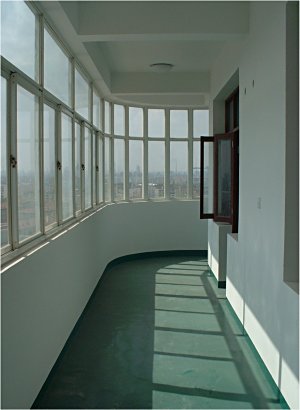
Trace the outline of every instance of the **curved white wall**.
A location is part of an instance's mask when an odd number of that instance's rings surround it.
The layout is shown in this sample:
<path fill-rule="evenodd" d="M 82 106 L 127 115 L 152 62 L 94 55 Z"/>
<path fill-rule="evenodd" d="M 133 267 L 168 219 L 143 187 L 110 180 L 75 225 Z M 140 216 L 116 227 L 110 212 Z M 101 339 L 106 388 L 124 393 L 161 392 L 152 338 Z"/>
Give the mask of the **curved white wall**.
<path fill-rule="evenodd" d="M 163 202 L 120 203 L 106 206 L 56 239 L 50 241 L 47 245 L 2 273 L 2 408 L 29 408 L 32 404 L 94 289 L 107 264 L 117 257 L 141 252 L 173 250 L 207 250 L 207 222 L 199 219 L 199 201 L 167 201 Z"/>

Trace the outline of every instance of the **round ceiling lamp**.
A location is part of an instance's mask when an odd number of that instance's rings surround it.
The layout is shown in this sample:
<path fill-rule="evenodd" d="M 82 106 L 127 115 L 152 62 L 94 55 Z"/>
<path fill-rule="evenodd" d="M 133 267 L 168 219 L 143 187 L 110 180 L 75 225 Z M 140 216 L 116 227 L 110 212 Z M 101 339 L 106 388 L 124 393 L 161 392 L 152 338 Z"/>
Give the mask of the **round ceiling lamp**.
<path fill-rule="evenodd" d="M 161 73 L 166 73 L 170 71 L 174 66 L 173 64 L 169 63 L 154 63 L 149 66 L 155 71 Z"/>

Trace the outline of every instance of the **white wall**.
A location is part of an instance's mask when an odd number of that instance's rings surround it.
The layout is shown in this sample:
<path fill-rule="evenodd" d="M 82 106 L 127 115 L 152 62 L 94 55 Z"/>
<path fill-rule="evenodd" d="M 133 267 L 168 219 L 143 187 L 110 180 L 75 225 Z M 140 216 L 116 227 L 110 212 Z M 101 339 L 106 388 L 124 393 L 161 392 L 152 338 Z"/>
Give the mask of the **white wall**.
<path fill-rule="evenodd" d="M 227 263 L 227 234 L 231 232 L 231 225 L 223 223 L 215 222 L 212 220 L 208 220 L 208 264 L 211 270 L 215 276 L 218 282 L 222 282 L 226 281 Z"/>
<path fill-rule="evenodd" d="M 168 201 L 155 203 L 149 202 L 112 204 L 105 207 L 63 235 L 51 241 L 45 246 L 6 271 L 2 275 L 2 408 L 30 408 L 96 285 L 107 264 L 116 257 L 142 252 L 172 250 L 196 250 L 207 249 L 207 222 L 199 220 L 199 201 Z"/>
<path fill-rule="evenodd" d="M 212 97 L 217 96 L 221 88 L 237 69 L 239 69 L 240 93 L 240 142 L 239 225 L 238 241 L 230 237 L 228 241 L 227 270 L 227 297 L 246 327 L 245 328 L 274 379 L 291 408 L 299 408 L 298 391 L 299 387 L 298 378 L 299 365 L 298 310 L 299 295 L 284 283 L 284 262 L 285 170 L 285 97 L 285 2 L 252 2 L 250 8 L 250 32 L 242 48 L 230 48 L 230 64 L 225 50 L 219 59 L 212 74 Z M 257 205 L 261 197 L 261 208 Z"/>

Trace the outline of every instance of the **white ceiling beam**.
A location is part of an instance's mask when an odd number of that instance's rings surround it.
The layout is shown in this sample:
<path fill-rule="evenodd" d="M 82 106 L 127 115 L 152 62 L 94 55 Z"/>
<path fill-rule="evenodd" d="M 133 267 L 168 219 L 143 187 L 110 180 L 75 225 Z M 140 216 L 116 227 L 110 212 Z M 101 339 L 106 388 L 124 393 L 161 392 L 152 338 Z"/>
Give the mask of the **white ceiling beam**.
<path fill-rule="evenodd" d="M 179 35 L 184 34 L 197 35 L 232 35 L 248 33 L 249 23 L 249 3 L 244 1 L 150 1 L 82 1 L 77 4 L 80 19 L 77 13 L 69 14 L 70 18 L 74 20 L 74 27 L 78 26 L 78 34 L 82 36 L 101 35 L 105 38 L 113 38 L 104 36 L 153 35 Z M 73 2 L 63 2 L 63 7 L 70 7 Z M 98 38 L 92 41 L 99 41 Z"/>
<path fill-rule="evenodd" d="M 197 94 L 157 94 L 153 95 L 147 94 L 140 95 L 128 94 L 112 94 L 112 100 L 116 99 L 117 102 L 121 102 L 129 104 L 145 105 L 155 107 L 165 106 L 168 107 L 174 107 L 178 106 L 182 108 L 184 106 L 188 107 L 195 106 L 195 107 L 208 108 L 209 106 L 209 94 Z"/>
<path fill-rule="evenodd" d="M 114 94 L 166 94 L 181 94 L 208 93 L 210 90 L 210 74 L 207 72 L 195 72 L 193 73 L 112 73 L 111 78 L 111 92 Z"/>
<path fill-rule="evenodd" d="M 244 38 L 246 34 L 244 33 L 226 33 L 171 33 L 131 34 L 92 34 L 78 35 L 79 39 L 83 42 L 110 42 L 108 41 L 117 42 L 140 41 L 227 41 Z"/>

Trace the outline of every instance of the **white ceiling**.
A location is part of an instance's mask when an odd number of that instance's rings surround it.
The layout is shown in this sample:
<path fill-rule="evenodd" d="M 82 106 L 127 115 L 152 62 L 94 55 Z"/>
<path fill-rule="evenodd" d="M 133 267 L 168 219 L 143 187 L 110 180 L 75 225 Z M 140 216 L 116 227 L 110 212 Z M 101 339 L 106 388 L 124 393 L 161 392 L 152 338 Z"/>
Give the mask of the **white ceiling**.
<path fill-rule="evenodd" d="M 149 41 L 138 41 L 96 42 L 97 46 L 102 54 L 105 58 L 111 72 L 154 72 L 149 64 L 160 62 L 170 63 L 174 65 L 172 72 L 186 72 L 209 71 L 214 60 L 224 45 L 222 41 L 181 40 L 171 41 L 162 40 L 153 41 Z"/>
<path fill-rule="evenodd" d="M 41 6 L 56 29 L 64 38 L 77 58 L 85 67 L 106 97 L 129 102 L 172 105 L 208 105 L 210 86 L 210 72 L 215 61 L 225 45 L 230 41 L 238 41 L 247 35 L 249 22 L 249 2 L 243 1 L 42 1 Z M 158 62 L 172 63 L 174 67 L 170 73 L 154 73 L 149 65 Z"/>

